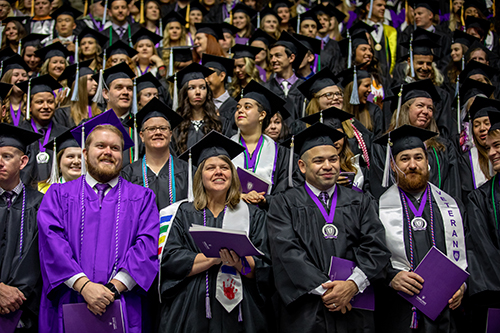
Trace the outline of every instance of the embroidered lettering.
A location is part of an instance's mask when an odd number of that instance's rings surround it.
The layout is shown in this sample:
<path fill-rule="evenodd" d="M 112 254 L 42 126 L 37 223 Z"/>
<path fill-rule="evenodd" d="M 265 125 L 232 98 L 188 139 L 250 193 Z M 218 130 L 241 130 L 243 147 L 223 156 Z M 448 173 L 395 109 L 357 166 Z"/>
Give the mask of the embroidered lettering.
<path fill-rule="evenodd" d="M 444 202 L 446 202 L 446 199 L 444 197 L 440 197 L 440 199 Z"/>
<path fill-rule="evenodd" d="M 453 246 L 454 248 L 458 248 L 459 246 L 459 245 L 458 241 L 453 240 Z"/>
<path fill-rule="evenodd" d="M 456 230 L 453 230 L 452 235 L 452 237 L 458 237 L 457 232 L 456 234 Z"/>
<path fill-rule="evenodd" d="M 448 202 L 444 202 L 444 206 L 445 204 L 447 208 L 451 208 L 450 207 Z"/>
<path fill-rule="evenodd" d="M 453 212 L 452 210 L 448 210 L 448 213 L 450 217 L 454 217 Z"/>
<path fill-rule="evenodd" d="M 457 227 L 456 222 L 456 221 L 452 219 L 450 220 L 451 226 L 456 227 Z"/>

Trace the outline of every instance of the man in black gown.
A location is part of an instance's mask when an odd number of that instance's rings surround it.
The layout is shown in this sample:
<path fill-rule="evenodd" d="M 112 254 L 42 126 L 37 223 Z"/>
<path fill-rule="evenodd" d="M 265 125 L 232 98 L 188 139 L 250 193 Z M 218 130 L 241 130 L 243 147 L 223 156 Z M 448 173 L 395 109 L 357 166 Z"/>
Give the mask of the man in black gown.
<path fill-rule="evenodd" d="M 404 125 L 374 141 L 382 145 L 390 145 L 392 154 L 390 166 L 397 175 L 395 184 L 382 195 L 379 202 L 379 216 L 385 228 L 387 245 L 391 253 L 391 262 L 387 270 L 387 279 L 376 288 L 376 309 L 375 313 L 377 332 L 391 333 L 418 332 L 457 332 L 460 311 L 454 311 L 460 306 L 466 287 L 464 283 L 448 301 L 448 304 L 434 321 L 415 308 L 397 292 L 401 292 L 411 295 L 418 294 L 424 280 L 414 271 L 431 248 L 436 247 L 456 265 L 465 270 L 467 265 L 463 217 L 463 205 L 448 194 L 429 182 L 428 159 L 424 142 L 437 134 L 437 133 L 408 125 Z M 389 171 L 388 163 L 385 168 L 387 176 Z"/>
<path fill-rule="evenodd" d="M 20 171 L 27 165 L 29 157 L 25 155 L 26 149 L 29 144 L 39 139 L 41 135 L 6 124 L 0 124 L 0 282 L 0 327 L 5 328 L 7 316 L 15 318 L 23 328 L 15 332 L 38 332 L 38 313 L 42 280 L 39 266 L 38 245 L 37 211 L 42 199 L 43 195 L 29 186 L 25 186 L 20 178 Z"/>
<path fill-rule="evenodd" d="M 371 198 L 361 193 L 336 185 L 340 170 L 338 153 L 333 143 L 344 135 L 321 123 L 317 123 L 295 136 L 294 150 L 300 155 L 299 165 L 301 172 L 305 174 L 306 183 L 277 195 L 270 205 L 268 217 L 268 228 L 275 283 L 278 293 L 275 297 L 279 332 L 364 332 L 364 327 L 373 327 L 372 313 L 365 310 L 351 309 L 350 301 L 355 294 L 364 291 L 375 278 L 382 278 L 389 259 L 389 252 L 385 245 L 384 229 L 378 218 L 375 203 Z M 353 261 L 357 266 L 347 281 L 330 281 L 329 270 L 332 256 Z"/>

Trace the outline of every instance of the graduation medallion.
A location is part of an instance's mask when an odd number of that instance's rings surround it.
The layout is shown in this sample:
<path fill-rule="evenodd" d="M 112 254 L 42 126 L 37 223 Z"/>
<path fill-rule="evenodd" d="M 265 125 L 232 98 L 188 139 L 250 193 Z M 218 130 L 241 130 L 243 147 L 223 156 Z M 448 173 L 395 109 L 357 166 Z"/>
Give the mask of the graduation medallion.
<path fill-rule="evenodd" d="M 45 152 L 40 152 L 36 155 L 37 163 L 40 164 L 44 164 L 48 163 L 49 159 L 49 154 Z"/>
<path fill-rule="evenodd" d="M 323 226 L 322 230 L 323 236 L 324 234 L 325 239 L 336 239 L 338 234 L 338 230 L 337 227 L 332 224 L 331 224 L 328 223 Z"/>
<path fill-rule="evenodd" d="M 381 44 L 375 44 L 375 47 L 374 47 L 376 51 L 381 51 L 382 49 L 382 48 Z"/>
<path fill-rule="evenodd" d="M 419 231 L 426 230 L 427 224 L 426 220 L 424 218 L 420 217 L 414 217 L 411 222 L 412 228 L 415 231 Z"/>

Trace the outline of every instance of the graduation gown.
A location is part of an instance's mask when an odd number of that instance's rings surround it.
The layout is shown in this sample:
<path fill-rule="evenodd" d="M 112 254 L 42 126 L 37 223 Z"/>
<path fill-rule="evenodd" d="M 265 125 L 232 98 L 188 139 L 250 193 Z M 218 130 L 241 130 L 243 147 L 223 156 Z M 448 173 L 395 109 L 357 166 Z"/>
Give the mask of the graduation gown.
<path fill-rule="evenodd" d="M 204 122 L 198 130 L 196 129 L 192 122 L 191 122 L 188 129 L 187 144 L 187 148 L 189 148 L 203 138 L 209 131 L 206 134 L 204 130 L 205 124 Z M 180 134 L 179 126 L 173 130 L 173 134 L 172 138 L 171 147 L 173 147 L 173 151 L 177 156 L 181 155 L 184 151 L 181 151 L 177 145 L 177 141 Z M 227 132 L 228 120 L 221 116 L 218 118 L 222 125 L 222 130 L 219 132 L 223 134 Z"/>
<path fill-rule="evenodd" d="M 467 204 L 469 194 L 476 189 L 476 182 L 474 181 L 475 173 L 482 172 L 481 170 L 473 170 L 472 162 L 472 156 L 470 151 L 460 152 L 459 156 L 458 163 L 460 175 L 462 196 L 461 201 Z M 484 175 L 483 173 L 483 177 L 487 177 Z M 487 181 L 487 178 L 484 180 Z"/>
<path fill-rule="evenodd" d="M 285 108 L 289 111 L 291 116 L 286 120 L 291 122 L 302 117 L 305 111 L 304 106 L 304 101 L 305 97 L 297 88 L 303 81 L 302 79 L 298 79 L 290 88 L 286 98 L 283 90 L 275 78 L 271 78 L 267 83 L 266 81 L 265 86 L 280 97 L 286 100 Z"/>
<path fill-rule="evenodd" d="M 384 229 L 378 217 L 375 201 L 369 196 L 337 185 L 338 199 L 333 223 L 338 229 L 338 239 L 325 239 L 322 232 L 325 221 L 317 206 L 301 185 L 276 196 L 269 209 L 268 218 L 268 228 L 269 238 L 273 240 L 270 244 L 275 282 L 279 298 L 276 298 L 279 332 L 362 332 L 373 327 L 371 312 L 362 310 L 354 309 L 343 315 L 339 312 L 329 312 L 319 296 L 308 293 L 330 279 L 328 275 L 332 256 L 338 257 L 354 261 L 372 283 L 377 278 L 382 278 L 390 256 L 385 244 L 385 236 Z"/>
<path fill-rule="evenodd" d="M 40 152 L 39 141 L 43 144 L 43 138 L 29 145 L 29 149 L 31 156 L 37 164 L 38 173 L 37 182 L 49 179 L 53 161 L 52 162 L 53 149 L 46 149 L 46 153 L 49 155 L 49 159 L 47 163 L 37 163 L 36 155 Z M 64 133 L 68 128 L 65 127 L 59 124 L 52 120 L 52 129 L 50 133 L 49 140 L 46 142 L 49 142 L 56 137 Z M 21 122 L 19 126 L 24 129 L 34 132 L 30 122 L 25 120 L 26 121 Z"/>
<path fill-rule="evenodd" d="M 238 129 L 235 122 L 234 117 L 236 109 L 237 102 L 234 98 L 230 96 L 221 106 L 218 110 L 220 116 L 226 119 L 225 131 L 225 135 L 229 137 L 237 133 Z"/>
<path fill-rule="evenodd" d="M 387 278 L 385 282 L 379 281 L 376 284 L 375 293 L 375 315 L 377 332 L 384 333 L 389 333 L 438 332 L 442 333 L 449 332 L 457 332 L 458 328 L 458 323 L 461 319 L 460 309 L 452 311 L 447 305 L 434 322 L 429 318 L 418 311 L 418 330 L 410 329 L 410 325 L 412 316 L 412 304 L 407 301 L 399 295 L 397 291 L 388 286 L 389 284 L 400 270 L 394 269 L 390 263 L 387 269 Z M 433 245 L 430 224 L 431 219 L 429 202 L 427 202 L 422 216 L 428 223 L 426 230 L 418 231 L 413 231 L 414 257 L 414 265 L 416 268 Z M 433 195 L 431 195 L 433 207 L 433 221 L 436 247 L 445 254 L 447 253 L 444 224 L 439 208 Z M 408 222 L 403 213 L 403 221 L 401 226 L 404 239 L 406 257 L 410 258 Z M 463 205 L 459 200 L 455 199 L 457 203 L 465 226 L 465 210 Z M 420 203 L 411 194 L 407 194 L 411 201 L 418 210 Z M 410 221 L 414 217 L 413 212 L 409 209 Z"/>
<path fill-rule="evenodd" d="M 67 287 L 64 282 L 75 275 L 83 272 L 92 282 L 105 284 L 110 280 L 115 262 L 115 249 L 117 252 L 116 272 L 125 269 L 137 284 L 132 290 L 122 293 L 120 298 L 127 314 L 125 324 L 127 332 L 140 332 L 143 319 L 148 314 L 140 312 L 145 292 L 149 289 L 158 271 L 157 253 L 159 228 L 159 215 L 152 191 L 120 179 L 121 183 L 110 189 L 103 201 L 100 209 L 98 196 L 90 186 L 80 178 L 63 184 L 52 184 L 46 193 L 38 214 L 40 250 L 40 264 L 44 283 L 40 311 L 40 333 L 48 332 L 52 333 L 63 332 L 62 305 L 70 303 L 83 303 L 84 299 L 79 293 Z M 121 191 L 120 211 L 118 225 L 118 240 L 116 244 L 114 235 L 116 227 L 118 199 L 120 185 Z M 82 185 L 84 186 L 84 225 L 82 226 L 82 209 L 81 205 Z"/>
<path fill-rule="evenodd" d="M 53 121 L 63 126 L 68 128 L 72 128 L 76 125 L 71 117 L 71 110 L 70 106 L 66 106 L 68 107 L 64 107 L 56 109 L 54 113 Z"/>
<path fill-rule="evenodd" d="M 215 297 L 217 275 L 220 265 L 212 266 L 208 271 L 210 303 L 212 318 L 206 319 L 205 297 L 206 293 L 206 272 L 189 277 L 196 255 L 201 252 L 189 233 L 189 229 L 192 224 L 203 225 L 204 219 L 203 210 L 197 212 L 192 203 L 186 202 L 179 207 L 164 249 L 161 265 L 161 277 L 162 315 L 159 332 L 190 332 L 268 332 L 268 326 L 264 307 L 268 293 L 264 293 L 272 284 L 265 218 L 265 213 L 261 210 L 252 205 L 248 205 L 249 213 L 249 238 L 256 247 L 263 252 L 265 256 L 255 257 L 254 280 L 241 275 L 243 287 L 243 299 L 241 304 L 242 322 L 238 321 L 239 306 L 228 313 Z M 216 219 L 207 208 L 206 213 L 206 226 L 222 228 L 224 212 L 220 213 Z M 239 204 L 246 204 L 242 200 Z"/>
<path fill-rule="evenodd" d="M 147 176 L 149 188 L 155 193 L 158 210 L 166 207 L 171 204 L 169 192 L 170 187 L 169 160 L 162 168 L 157 175 L 147 166 Z M 175 184 L 175 193 L 174 202 L 187 198 L 188 188 L 188 163 L 173 156 L 171 156 L 173 163 L 173 168 Z M 137 185 L 144 186 L 144 183 L 142 159 L 128 165 L 123 169 L 121 174 L 123 178 Z"/>
<path fill-rule="evenodd" d="M 141 27 L 140 24 L 136 23 L 132 23 L 129 21 L 129 28 L 123 35 L 121 39 L 119 35 L 118 35 L 111 25 L 111 21 L 108 21 L 106 24 L 107 27 L 101 32 L 104 35 L 109 38 L 107 45 L 112 45 L 115 41 L 120 40 L 124 42 L 126 44 L 132 47 L 134 45 L 130 45 L 131 41 L 131 38 L 129 42 L 129 30 L 130 32 L 130 38 L 138 31 L 142 28 Z"/>
<path fill-rule="evenodd" d="M 445 152 L 438 149 L 428 149 L 428 163 L 430 167 L 429 181 L 456 199 L 462 197 L 461 188 L 461 183 L 456 148 L 450 141 L 439 136 L 438 139 L 445 147 Z M 370 189 L 375 198 L 379 198 L 387 189 L 382 187 L 383 172 L 386 155 L 386 146 L 374 144 L 372 146 L 370 176 Z M 391 179 L 389 185 L 390 187 L 393 183 Z"/>
<path fill-rule="evenodd" d="M 26 200 L 24 214 L 23 237 L 22 255 L 20 260 L 20 231 L 23 200 L 23 191 L 18 195 L 10 208 L 8 208 L 4 199 L 0 199 L 0 282 L 10 286 L 18 288 L 24 295 L 26 299 L 20 308 L 23 313 L 20 320 L 27 326 L 29 332 L 37 332 L 38 322 L 38 315 L 42 285 L 42 281 L 38 253 L 38 237 L 37 214 L 43 195 L 29 186 L 25 186 L 26 192 Z"/>
<path fill-rule="evenodd" d="M 321 69 L 325 68 L 329 68 L 332 72 L 332 73 L 336 74 L 340 73 L 343 69 L 342 54 L 339 46 L 337 40 L 330 39 L 324 47 L 320 54 L 320 61 Z"/>

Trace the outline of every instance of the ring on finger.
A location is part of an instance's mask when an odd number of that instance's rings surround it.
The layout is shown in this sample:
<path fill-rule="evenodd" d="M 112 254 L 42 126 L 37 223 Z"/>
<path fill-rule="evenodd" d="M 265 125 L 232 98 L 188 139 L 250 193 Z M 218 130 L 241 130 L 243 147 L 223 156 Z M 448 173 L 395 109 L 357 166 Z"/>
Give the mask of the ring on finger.
<path fill-rule="evenodd" d="M 334 308 L 337 308 L 336 304 L 334 303 L 332 304 Z"/>
<path fill-rule="evenodd" d="M 224 262 L 227 264 L 229 264 L 229 261 Z"/>

